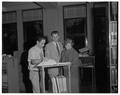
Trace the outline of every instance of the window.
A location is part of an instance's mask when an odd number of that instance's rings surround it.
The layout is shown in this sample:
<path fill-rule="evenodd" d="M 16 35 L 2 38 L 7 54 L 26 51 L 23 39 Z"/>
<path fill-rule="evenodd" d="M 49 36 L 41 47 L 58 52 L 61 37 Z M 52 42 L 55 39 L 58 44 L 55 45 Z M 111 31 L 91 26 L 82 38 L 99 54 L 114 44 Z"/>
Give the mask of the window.
<path fill-rule="evenodd" d="M 13 52 L 18 50 L 18 45 L 17 30 L 17 23 L 16 12 L 14 11 L 10 11 L 12 12 L 3 12 L 2 15 L 2 53 L 11 54 L 13 54 Z"/>
<path fill-rule="evenodd" d="M 74 47 L 77 51 L 82 48 L 86 47 L 86 41 L 87 25 L 86 10 L 86 6 L 84 5 L 85 6 L 81 5 L 83 6 L 68 6 L 64 7 L 64 32 L 65 36 L 64 36 L 65 38 L 69 37 L 73 39 L 74 41 Z"/>
<path fill-rule="evenodd" d="M 35 45 L 36 41 L 36 35 L 43 35 L 43 17 L 42 19 L 43 16 L 42 11 L 44 10 L 40 9 L 31 9 L 27 10 L 23 10 L 23 24 L 24 38 L 24 50 L 27 49 L 28 49 L 34 45 Z"/>
<path fill-rule="evenodd" d="M 2 27 L 2 49 L 3 53 L 12 54 L 14 53 L 12 52 L 18 49 L 18 45 L 17 41 L 18 43 L 17 38 L 17 24 L 15 23 L 11 23 L 7 24 L 3 24 Z"/>

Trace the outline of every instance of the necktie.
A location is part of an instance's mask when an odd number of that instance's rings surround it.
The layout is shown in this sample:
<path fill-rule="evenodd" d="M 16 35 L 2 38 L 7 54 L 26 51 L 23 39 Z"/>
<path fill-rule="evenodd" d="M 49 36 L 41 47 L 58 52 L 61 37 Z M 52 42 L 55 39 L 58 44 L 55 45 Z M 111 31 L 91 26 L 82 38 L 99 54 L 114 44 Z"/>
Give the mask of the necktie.
<path fill-rule="evenodd" d="M 56 47 L 58 52 L 58 56 L 60 56 L 60 52 L 59 48 L 58 43 L 56 43 Z"/>

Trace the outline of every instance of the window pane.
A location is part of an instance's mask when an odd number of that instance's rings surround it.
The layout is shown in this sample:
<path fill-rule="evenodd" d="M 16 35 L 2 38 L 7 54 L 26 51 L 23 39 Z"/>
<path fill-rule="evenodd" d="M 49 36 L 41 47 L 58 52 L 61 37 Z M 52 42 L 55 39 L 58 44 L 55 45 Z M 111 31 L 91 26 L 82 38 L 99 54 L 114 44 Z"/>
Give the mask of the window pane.
<path fill-rule="evenodd" d="M 38 35 L 43 35 L 43 26 L 42 21 L 33 21 L 29 22 L 25 22 L 23 23 L 24 35 L 24 46 L 25 44 L 24 49 L 28 49 L 36 43 L 36 38 L 35 40 L 37 34 Z"/>
<path fill-rule="evenodd" d="M 73 39 L 75 43 L 75 46 L 74 46 L 77 50 L 81 48 L 84 48 L 85 47 L 85 43 L 86 31 L 86 18 L 76 18 L 74 19 L 66 19 L 64 20 L 65 26 L 64 24 L 65 28 L 65 37 L 69 37 Z"/>
<path fill-rule="evenodd" d="M 44 10 L 40 9 L 33 9 L 29 10 L 24 10 L 23 13 L 23 21 L 29 21 L 42 20 L 43 19 L 42 15 L 43 17 L 42 12 Z"/>
<path fill-rule="evenodd" d="M 2 29 L 2 47 L 3 53 L 12 54 L 14 53 L 12 52 L 18 49 L 18 46 L 17 41 L 18 43 L 17 38 L 17 24 L 15 23 L 12 23 L 8 24 L 3 24 Z"/>
<path fill-rule="evenodd" d="M 74 46 L 77 50 L 81 48 L 84 48 L 85 46 L 85 36 L 77 36 L 79 37 L 74 37 L 74 42 L 75 46 Z"/>
<path fill-rule="evenodd" d="M 68 34 L 72 34 L 79 33 L 79 34 L 87 32 L 85 31 L 86 25 L 86 19 L 84 18 L 77 18 L 75 19 L 69 19 L 65 20 L 65 23 L 66 31 Z"/>

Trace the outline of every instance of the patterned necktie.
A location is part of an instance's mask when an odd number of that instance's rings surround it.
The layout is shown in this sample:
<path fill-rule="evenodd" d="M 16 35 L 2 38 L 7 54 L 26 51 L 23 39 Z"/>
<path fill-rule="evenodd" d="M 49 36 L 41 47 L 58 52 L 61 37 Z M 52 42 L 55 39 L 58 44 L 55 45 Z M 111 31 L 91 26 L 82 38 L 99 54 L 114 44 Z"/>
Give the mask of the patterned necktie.
<path fill-rule="evenodd" d="M 59 47 L 57 42 L 56 44 L 56 48 L 58 52 L 58 56 L 60 56 L 60 52 Z"/>

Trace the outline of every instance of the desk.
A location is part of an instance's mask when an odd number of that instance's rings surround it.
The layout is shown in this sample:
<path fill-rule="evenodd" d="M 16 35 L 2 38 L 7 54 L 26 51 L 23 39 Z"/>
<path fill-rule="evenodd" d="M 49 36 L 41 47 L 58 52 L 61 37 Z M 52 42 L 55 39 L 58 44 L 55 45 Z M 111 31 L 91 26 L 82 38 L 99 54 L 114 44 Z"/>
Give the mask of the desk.
<path fill-rule="evenodd" d="M 49 64 L 50 65 L 42 64 L 42 65 L 37 66 L 39 68 L 39 72 L 41 72 L 41 80 L 42 80 L 42 90 L 44 90 L 42 92 L 45 93 L 45 68 L 51 68 L 51 67 L 61 67 L 61 66 L 67 66 L 68 67 L 69 87 L 68 89 L 69 89 L 69 92 L 71 92 L 71 72 L 70 72 L 70 66 L 71 66 L 71 63 L 70 62 L 65 62 L 65 63 Z M 39 74 L 40 74 L 40 73 Z"/>
<path fill-rule="evenodd" d="M 91 69 L 92 71 L 92 90 L 95 91 L 96 86 L 95 73 L 95 56 L 88 56 L 84 57 L 79 57 L 80 61 L 81 59 L 82 64 L 79 66 L 81 70 L 81 79 L 83 75 L 83 69 Z"/>

